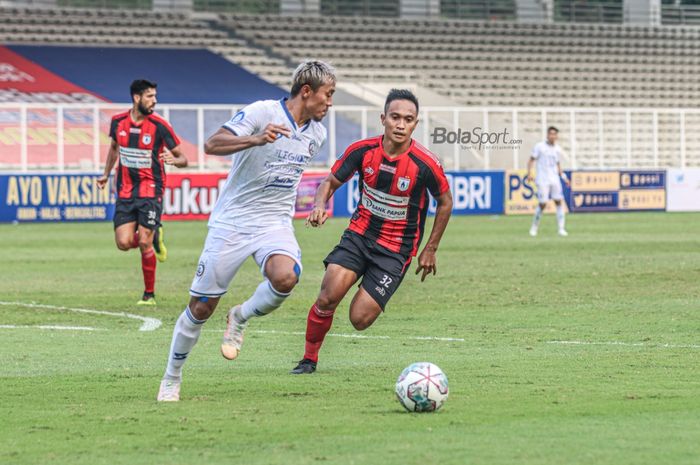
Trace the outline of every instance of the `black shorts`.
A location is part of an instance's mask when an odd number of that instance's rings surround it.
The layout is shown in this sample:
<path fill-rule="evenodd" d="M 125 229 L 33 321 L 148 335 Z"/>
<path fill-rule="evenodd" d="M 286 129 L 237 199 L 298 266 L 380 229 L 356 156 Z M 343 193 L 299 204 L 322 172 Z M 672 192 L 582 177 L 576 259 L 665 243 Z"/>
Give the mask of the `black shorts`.
<path fill-rule="evenodd" d="M 152 198 L 138 198 L 134 199 L 117 199 L 115 207 L 115 212 L 113 220 L 115 229 L 124 224 L 137 221 L 138 225 L 153 230 L 157 229 L 160 225 L 162 210 L 162 203 L 160 199 Z"/>
<path fill-rule="evenodd" d="M 411 258 L 390 251 L 373 241 L 352 231 L 346 230 L 343 234 L 340 242 L 323 261 L 326 267 L 330 264 L 336 264 L 353 271 L 363 278 L 360 286 L 365 289 L 380 306 L 384 310 L 386 305 L 399 286 L 410 264 Z"/>

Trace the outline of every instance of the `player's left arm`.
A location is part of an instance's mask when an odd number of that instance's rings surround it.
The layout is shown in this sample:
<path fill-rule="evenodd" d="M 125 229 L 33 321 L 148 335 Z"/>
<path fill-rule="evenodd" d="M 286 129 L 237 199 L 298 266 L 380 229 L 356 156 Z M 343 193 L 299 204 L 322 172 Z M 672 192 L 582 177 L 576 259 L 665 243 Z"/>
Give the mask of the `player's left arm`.
<path fill-rule="evenodd" d="M 159 156 L 165 164 L 177 167 L 178 168 L 183 168 L 188 165 L 188 161 L 181 148 L 181 142 L 168 122 L 158 122 L 157 127 L 158 134 L 162 139 L 163 145 Z"/>
<path fill-rule="evenodd" d="M 437 208 L 433 225 L 429 238 L 418 258 L 418 266 L 415 274 L 417 274 L 423 271 L 421 278 L 422 283 L 431 272 L 434 276 L 437 270 L 436 261 L 436 252 L 452 213 L 453 203 L 451 192 L 448 190 L 436 198 L 437 204 Z"/>
<path fill-rule="evenodd" d="M 161 157 L 166 164 L 174 166 L 178 168 L 183 168 L 188 166 L 188 161 L 186 157 L 182 151 L 180 144 L 169 150 L 166 145 L 161 153 Z"/>
<path fill-rule="evenodd" d="M 557 162 L 557 166 L 559 177 L 563 180 L 567 187 L 570 187 L 570 181 L 567 176 L 565 172 L 562 170 L 560 162 Z"/>

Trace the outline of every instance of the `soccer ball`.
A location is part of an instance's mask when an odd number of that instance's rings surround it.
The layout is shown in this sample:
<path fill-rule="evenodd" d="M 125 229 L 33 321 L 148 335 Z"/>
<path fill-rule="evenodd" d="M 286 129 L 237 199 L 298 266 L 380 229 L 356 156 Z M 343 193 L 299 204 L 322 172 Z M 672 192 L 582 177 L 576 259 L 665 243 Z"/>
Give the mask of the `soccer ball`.
<path fill-rule="evenodd" d="M 403 370 L 398 379 L 396 384 L 395 391 L 398 399 L 403 406 L 410 412 L 430 412 L 438 410 L 443 404 L 448 396 L 448 381 L 446 376 L 439 367 L 431 363 L 425 362 L 419 362 L 412 364 Z"/>

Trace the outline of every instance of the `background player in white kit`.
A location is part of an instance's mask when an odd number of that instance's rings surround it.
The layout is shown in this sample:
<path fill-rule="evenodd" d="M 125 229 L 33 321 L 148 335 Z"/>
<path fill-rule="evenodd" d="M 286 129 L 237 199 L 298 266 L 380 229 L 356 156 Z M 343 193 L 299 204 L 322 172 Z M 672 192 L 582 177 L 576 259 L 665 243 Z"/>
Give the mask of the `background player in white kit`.
<path fill-rule="evenodd" d="M 567 236 L 568 234 L 565 228 L 565 214 L 562 202 L 563 196 L 562 179 L 569 187 L 569 181 L 562 169 L 560 164 L 561 154 L 561 149 L 556 143 L 559 131 L 556 127 L 552 126 L 547 129 L 547 140 L 536 144 L 533 149 L 531 157 L 528 163 L 528 169 L 527 180 L 532 183 L 532 167 L 536 164 L 536 180 L 538 204 L 530 230 L 530 236 L 537 236 L 540 219 L 550 197 L 555 203 L 559 236 Z"/>
<path fill-rule="evenodd" d="M 301 273 L 301 254 L 292 226 L 297 190 L 304 169 L 326 140 L 327 132 L 320 122 L 331 106 L 336 81 L 334 69 L 323 61 L 306 61 L 295 70 L 289 99 L 257 101 L 240 111 L 206 142 L 205 151 L 213 156 L 234 154 L 232 168 L 209 220 L 209 230 L 190 291 L 191 298 L 189 304 L 176 322 L 168 362 L 157 399 L 161 401 L 179 401 L 182 366 L 198 339 L 203 324 L 212 314 L 236 273 L 246 259 L 252 256 L 260 268 L 264 279 L 249 299 L 229 310 L 221 351 L 225 358 L 232 360 L 237 357 L 241 348 L 245 326 L 251 317 L 266 315 L 279 307 L 295 286 Z"/>

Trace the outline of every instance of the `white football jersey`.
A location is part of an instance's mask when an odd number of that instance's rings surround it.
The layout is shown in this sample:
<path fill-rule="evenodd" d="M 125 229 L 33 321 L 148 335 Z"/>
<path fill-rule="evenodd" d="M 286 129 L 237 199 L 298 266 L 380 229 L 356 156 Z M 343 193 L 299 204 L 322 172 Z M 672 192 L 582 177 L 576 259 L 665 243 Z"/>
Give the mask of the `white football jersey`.
<path fill-rule="evenodd" d="M 311 120 L 302 127 L 297 127 L 285 104 L 286 98 L 281 100 L 267 100 L 254 102 L 240 111 L 222 126 L 239 136 L 248 136 L 262 133 L 265 127 L 271 123 L 288 127 L 292 133 L 291 137 L 281 136 L 273 143 L 249 148 L 233 154 L 231 170 L 209 219 L 209 226 L 227 229 L 243 233 L 249 233 L 286 226 L 291 227 L 295 209 L 297 190 L 304 170 L 326 140 L 327 132 L 322 123 Z"/>
<path fill-rule="evenodd" d="M 536 184 L 550 184 L 559 182 L 559 177 L 558 164 L 560 160 L 561 149 L 557 144 L 551 145 L 544 141 L 535 145 L 531 155 L 536 161 Z"/>

